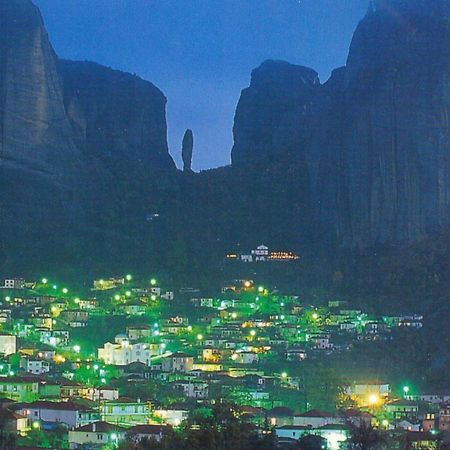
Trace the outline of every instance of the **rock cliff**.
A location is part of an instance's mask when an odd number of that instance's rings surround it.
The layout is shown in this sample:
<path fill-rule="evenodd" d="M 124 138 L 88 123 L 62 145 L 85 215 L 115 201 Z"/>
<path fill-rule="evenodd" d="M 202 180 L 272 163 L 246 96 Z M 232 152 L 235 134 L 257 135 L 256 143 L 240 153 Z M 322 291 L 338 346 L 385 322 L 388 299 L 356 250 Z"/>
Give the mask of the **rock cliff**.
<path fill-rule="evenodd" d="M 106 163 L 111 160 L 126 161 L 143 167 L 150 171 L 176 169 L 173 161 L 168 152 L 167 139 L 167 130 L 165 112 L 166 98 L 156 86 L 136 76 L 89 62 L 68 61 L 60 60 L 59 66 L 64 88 L 64 103 L 69 118 L 80 140 L 79 145 L 84 151 Z"/>
<path fill-rule="evenodd" d="M 352 246 L 367 246 L 372 244 L 413 240 L 446 226 L 450 220 L 450 188 L 448 151 L 450 135 L 448 115 L 450 104 L 450 20 L 449 0 L 379 0 L 373 2 L 354 34 L 346 67 L 336 70 L 328 82 L 320 86 L 312 70 L 268 61 L 255 71 L 249 88 L 243 91 L 237 109 L 234 130 L 233 165 L 265 161 L 266 167 L 277 164 L 284 150 L 290 155 L 286 164 L 292 165 L 299 154 L 306 159 L 308 176 L 311 184 L 311 200 L 322 237 L 328 235 L 341 244 Z"/>
<path fill-rule="evenodd" d="M 234 146 L 232 150 L 232 163 L 237 165 L 277 163 L 281 159 L 289 159 L 293 162 L 298 156 L 309 132 L 311 103 L 316 89 L 320 84 L 317 73 L 313 70 L 305 67 L 293 65 L 283 61 L 274 61 L 268 60 L 252 72 L 250 87 L 242 91 L 236 111 L 233 131 L 234 137 Z"/>
<path fill-rule="evenodd" d="M 165 97 L 155 86 L 135 76 L 112 70 L 92 63 L 59 61 L 50 43 L 39 11 L 30 0 L 0 0 L 0 268 L 13 267 L 15 272 L 27 267 L 56 265 L 63 260 L 90 257 L 113 236 L 114 247 L 126 251 L 132 233 L 137 232 L 134 224 L 144 222 L 146 212 L 153 209 L 160 187 L 159 179 L 175 173 L 175 166 L 168 152 L 166 136 Z M 133 225 L 127 223 L 120 217 L 126 217 Z"/>

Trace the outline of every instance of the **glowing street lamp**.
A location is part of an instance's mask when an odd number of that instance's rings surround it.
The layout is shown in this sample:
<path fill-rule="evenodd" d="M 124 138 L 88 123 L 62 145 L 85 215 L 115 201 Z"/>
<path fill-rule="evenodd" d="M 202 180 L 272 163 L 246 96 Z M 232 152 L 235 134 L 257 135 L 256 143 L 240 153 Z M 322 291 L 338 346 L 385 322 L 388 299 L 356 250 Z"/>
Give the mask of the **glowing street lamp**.
<path fill-rule="evenodd" d="M 197 336 L 197 340 L 199 340 L 199 341 L 203 340 L 203 335 L 202 334 L 198 334 Z"/>
<path fill-rule="evenodd" d="M 41 282 L 43 283 L 41 284 L 47 284 L 48 283 L 48 279 L 46 278 L 42 278 Z"/>
<path fill-rule="evenodd" d="M 250 288 L 252 284 L 249 280 L 246 280 L 244 283 L 244 287 L 246 288 Z"/>
<path fill-rule="evenodd" d="M 256 336 L 256 330 L 252 330 L 251 329 L 250 334 L 252 337 Z"/>
<path fill-rule="evenodd" d="M 74 345 L 73 348 L 74 352 L 79 353 L 80 353 L 81 349 L 82 348 L 78 345 Z"/>
<path fill-rule="evenodd" d="M 157 280 L 154 278 L 153 277 L 150 281 L 151 286 L 155 286 L 157 284 Z"/>
<path fill-rule="evenodd" d="M 317 314 L 316 312 L 312 314 L 312 318 L 315 320 L 317 320 L 319 317 L 318 312 Z"/>
<path fill-rule="evenodd" d="M 120 296 L 119 294 L 116 294 L 114 297 L 115 300 L 118 301 L 119 301 L 121 297 Z"/>
<path fill-rule="evenodd" d="M 125 294 L 126 297 L 131 297 L 131 291 L 126 291 Z"/>
<path fill-rule="evenodd" d="M 287 372 L 282 372 L 281 375 L 282 378 L 285 379 L 286 379 L 288 375 Z"/>
<path fill-rule="evenodd" d="M 130 282 L 132 280 L 132 276 L 131 274 L 127 274 L 125 278 L 126 278 L 126 281 Z"/>
<path fill-rule="evenodd" d="M 62 291 L 63 294 L 67 294 L 68 293 L 68 289 L 67 288 L 63 288 Z"/>
<path fill-rule="evenodd" d="M 376 394 L 371 394 L 370 396 L 369 394 L 368 400 L 369 404 L 373 406 L 379 403 L 380 399 L 380 397 Z"/>
<path fill-rule="evenodd" d="M 407 396 L 410 390 L 410 387 L 406 385 L 404 387 L 403 385 L 403 390 L 404 396 Z"/>
<path fill-rule="evenodd" d="M 258 288 L 258 292 L 261 293 L 265 292 L 264 291 L 264 286 L 259 286 Z"/>

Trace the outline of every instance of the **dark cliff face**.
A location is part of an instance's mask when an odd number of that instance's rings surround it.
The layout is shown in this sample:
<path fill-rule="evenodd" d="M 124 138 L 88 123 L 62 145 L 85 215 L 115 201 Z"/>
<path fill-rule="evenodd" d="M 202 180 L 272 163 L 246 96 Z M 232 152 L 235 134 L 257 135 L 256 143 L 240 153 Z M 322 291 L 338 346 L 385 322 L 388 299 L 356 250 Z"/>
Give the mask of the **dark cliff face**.
<path fill-rule="evenodd" d="M 161 183 L 156 180 L 175 174 L 175 166 L 168 152 L 166 137 L 165 97 L 155 86 L 134 76 L 89 63 L 59 62 L 52 48 L 38 9 L 28 0 L 0 0 L 0 266 L 7 270 L 12 267 L 15 272 L 32 267 L 58 267 L 59 262 L 70 259 L 75 264 L 75 257 L 84 258 L 99 254 L 99 258 L 109 258 L 97 248 L 107 248 L 111 238 L 121 254 L 139 246 L 130 237 L 145 220 L 145 214 L 154 210 Z"/>
<path fill-rule="evenodd" d="M 269 162 L 276 163 L 280 160 L 290 159 L 292 163 L 299 157 L 308 134 L 311 104 L 316 88 L 320 85 L 317 73 L 311 69 L 305 67 L 293 65 L 283 61 L 266 61 L 258 68 L 253 71 L 250 86 L 242 91 L 235 115 L 234 131 L 234 146 L 232 150 L 232 165 L 263 164 Z"/>
<path fill-rule="evenodd" d="M 166 99 L 161 91 L 151 83 L 143 80 L 136 76 L 89 62 L 65 61 L 60 60 L 59 67 L 63 81 L 65 106 L 72 124 L 80 139 L 80 147 L 90 155 L 99 158 L 102 162 L 115 161 L 123 161 L 142 166 L 150 171 L 175 169 L 175 165 L 168 152 L 167 141 L 167 132 L 165 112 Z"/>
<path fill-rule="evenodd" d="M 8 261 L 13 257 L 29 258 L 35 247 L 43 240 L 55 235 L 56 231 L 83 221 L 79 190 L 80 185 L 75 173 L 81 168 L 81 154 L 74 142 L 72 130 L 64 109 L 61 80 L 56 66 L 56 58 L 45 31 L 40 14 L 36 7 L 29 0 L 0 0 L 0 202 L 0 262 Z"/>
<path fill-rule="evenodd" d="M 2 31 L 0 35 L 0 70 L 1 90 L 0 107 L 1 129 L 0 154 L 5 165 L 7 161 L 34 170 L 48 171 L 54 173 L 56 167 L 63 165 L 72 158 L 77 157 L 78 152 L 71 140 L 72 136 L 71 129 L 65 113 L 61 81 L 56 65 L 56 57 L 50 44 L 39 11 L 31 2 L 26 0 L 0 0 L 0 26 Z"/>
<path fill-rule="evenodd" d="M 310 181 L 310 198 L 320 232 L 319 239 L 328 237 L 343 245 L 359 246 L 415 239 L 450 223 L 450 189 L 448 152 L 450 135 L 448 116 L 450 101 L 450 65 L 449 0 L 379 0 L 374 2 L 355 32 L 346 67 L 336 70 L 326 84 L 320 86 L 312 70 L 278 63 L 266 63 L 253 73 L 251 86 L 243 92 L 237 108 L 234 130 L 233 164 L 270 167 L 283 161 L 283 154 L 289 155 L 284 164 L 290 168 L 298 154 L 307 161 L 307 175 Z M 303 168 L 298 176 L 305 176 Z"/>
<path fill-rule="evenodd" d="M 450 23 L 444 15 L 438 15 L 450 2 L 414 0 L 410 2 L 384 0 L 379 2 L 374 11 L 370 11 L 357 28 L 351 46 L 345 73 L 344 111 L 342 115 L 341 172 L 346 175 L 339 181 L 347 191 L 347 210 L 341 211 L 341 215 L 346 216 L 348 225 L 343 237 L 357 244 L 415 239 L 449 222 L 449 168 L 448 151 L 450 140 L 448 113 L 450 105 Z"/>

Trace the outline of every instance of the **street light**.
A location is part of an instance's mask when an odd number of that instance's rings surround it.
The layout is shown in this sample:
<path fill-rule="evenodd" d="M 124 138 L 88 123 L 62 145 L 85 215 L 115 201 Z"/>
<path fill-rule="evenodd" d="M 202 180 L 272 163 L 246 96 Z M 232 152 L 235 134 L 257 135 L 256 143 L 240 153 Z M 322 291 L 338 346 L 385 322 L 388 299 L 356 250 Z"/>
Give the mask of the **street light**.
<path fill-rule="evenodd" d="M 403 387 L 403 392 L 405 397 L 409 392 L 410 390 L 409 385 L 408 387 L 407 385 Z"/>
<path fill-rule="evenodd" d="M 132 275 L 131 274 L 127 274 L 126 277 L 125 277 L 128 282 L 132 280 Z"/>

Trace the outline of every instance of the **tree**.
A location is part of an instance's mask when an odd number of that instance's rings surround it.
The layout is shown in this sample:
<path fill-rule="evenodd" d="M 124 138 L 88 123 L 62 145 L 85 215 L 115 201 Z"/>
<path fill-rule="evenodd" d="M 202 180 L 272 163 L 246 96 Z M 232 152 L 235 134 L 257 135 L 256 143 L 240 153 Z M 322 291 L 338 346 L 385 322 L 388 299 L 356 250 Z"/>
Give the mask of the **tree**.
<path fill-rule="evenodd" d="M 357 425 L 350 423 L 348 425 L 350 432 L 350 437 L 348 441 L 352 449 L 357 450 L 373 450 L 381 448 L 386 442 L 385 435 L 379 430 L 375 428 L 363 421 Z"/>

